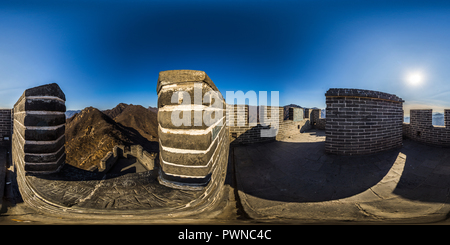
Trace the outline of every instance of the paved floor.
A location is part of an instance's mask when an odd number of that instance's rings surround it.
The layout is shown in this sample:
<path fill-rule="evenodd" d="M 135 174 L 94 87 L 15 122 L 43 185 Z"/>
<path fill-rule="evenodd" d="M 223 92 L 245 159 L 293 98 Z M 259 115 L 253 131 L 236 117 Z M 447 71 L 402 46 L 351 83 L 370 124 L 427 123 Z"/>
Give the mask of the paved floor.
<path fill-rule="evenodd" d="M 5 195 L 3 199 L 4 207 L 0 211 L 0 224 L 95 224 L 104 223 L 199 224 L 300 223 L 340 223 L 350 221 L 365 223 L 418 223 L 439 222 L 443 224 L 450 224 L 447 218 L 450 211 L 449 197 L 450 191 L 450 151 L 445 148 L 430 147 L 413 141 L 405 140 L 402 148 L 368 156 L 341 156 L 324 154 L 324 131 L 311 131 L 280 141 L 232 147 L 231 154 L 221 207 L 207 217 L 192 217 L 185 219 L 143 220 L 138 221 L 121 218 L 117 220 L 84 220 L 73 218 L 48 216 L 28 207 L 21 199 L 12 166 L 6 172 Z M 104 209 L 157 208 L 185 203 L 196 198 L 199 193 L 169 189 L 158 185 L 154 173 L 144 172 L 119 176 L 110 175 L 106 177 L 72 169 L 68 165 L 61 173 L 50 178 L 41 178 L 27 176 L 37 189 L 45 190 L 46 197 L 63 205 Z M 57 179 L 63 175 L 65 179 Z"/>
<path fill-rule="evenodd" d="M 377 222 L 381 221 L 404 222 L 428 222 L 444 220 L 450 209 L 449 201 L 450 181 L 450 153 L 449 149 L 432 147 L 406 140 L 403 147 L 399 149 L 367 156 L 341 156 L 325 154 L 324 149 L 325 132 L 313 130 L 305 133 L 296 135 L 281 141 L 234 147 L 234 157 L 238 191 L 244 210 L 253 219 L 283 220 L 284 219 L 308 222 L 357 221 Z"/>
<path fill-rule="evenodd" d="M 182 204 L 189 200 L 196 199 L 196 193 L 185 190 L 176 190 L 158 185 L 152 177 L 147 176 L 150 172 L 121 175 L 114 177 L 113 173 L 102 180 L 93 173 L 89 174 L 82 170 L 71 169 L 69 165 L 60 173 L 70 177 L 63 180 L 57 180 L 57 175 L 46 179 L 30 176 L 26 178 L 37 178 L 31 181 L 40 186 L 36 189 L 45 189 L 46 199 L 67 206 L 84 207 L 89 206 L 104 210 L 118 210 L 131 209 L 131 215 L 116 215 L 118 218 L 79 217 L 75 215 L 68 216 L 55 213 L 42 212 L 30 207 L 22 200 L 22 196 L 18 189 L 15 173 L 13 167 L 8 168 L 6 179 L 10 183 L 5 190 L 4 206 L 0 213 L 0 225 L 27 224 L 244 224 L 251 223 L 251 220 L 240 220 L 237 211 L 234 190 L 230 185 L 232 175 L 228 174 L 217 207 L 212 209 L 202 208 L 203 211 L 196 215 L 179 218 L 164 217 L 166 218 L 158 218 L 151 216 L 135 219 L 132 214 L 139 215 L 139 211 L 147 209 L 152 210 L 173 206 L 177 203 Z M 69 175 L 63 171 L 70 171 Z M 229 167 L 229 172 L 233 168 Z M 84 177 L 84 181 L 79 180 Z"/>
<path fill-rule="evenodd" d="M 153 209 L 179 206 L 190 202 L 199 197 L 201 191 L 180 190 L 167 187 L 159 184 L 157 180 L 157 173 L 154 171 L 149 171 L 137 173 L 130 173 L 124 174 L 124 172 L 107 174 L 88 172 L 65 164 L 58 174 L 34 176 L 31 175 L 26 177 L 33 186 L 34 190 L 47 200 L 68 207 L 78 207 L 98 209 Z"/>

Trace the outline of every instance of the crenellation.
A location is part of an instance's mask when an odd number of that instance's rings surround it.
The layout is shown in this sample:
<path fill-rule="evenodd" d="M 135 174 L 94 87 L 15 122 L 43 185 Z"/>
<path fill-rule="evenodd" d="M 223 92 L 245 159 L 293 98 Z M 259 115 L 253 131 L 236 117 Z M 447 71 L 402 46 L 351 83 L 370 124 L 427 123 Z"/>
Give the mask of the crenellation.
<path fill-rule="evenodd" d="M 427 144 L 431 145 L 449 147 L 450 145 L 450 110 L 444 110 L 444 126 L 436 126 L 432 125 L 432 109 L 420 109 L 415 110 L 410 110 L 410 123 L 403 123 L 402 131 L 404 137 Z"/>
<path fill-rule="evenodd" d="M 175 108 L 187 109 L 171 101 L 174 86 L 181 91 L 187 90 L 191 94 L 196 85 L 200 82 L 202 95 L 209 91 L 218 91 L 214 84 L 204 72 L 196 71 L 170 71 L 160 73 L 158 85 L 159 110 L 158 114 L 159 138 L 159 161 L 155 162 L 156 156 L 144 151 L 141 146 L 132 146 L 130 152 L 143 162 L 148 170 L 155 170 L 159 183 L 172 188 L 203 190 L 205 199 L 214 199 L 216 194 L 211 190 L 220 189 L 224 183 L 227 169 L 230 142 L 246 144 L 276 140 L 287 138 L 313 128 L 324 130 L 326 138 L 324 151 L 332 154 L 355 155 L 370 154 L 403 146 L 402 136 L 431 145 L 450 146 L 450 110 L 444 110 L 445 126 L 432 126 L 432 110 L 411 110 L 411 123 L 403 123 L 403 100 L 394 95 L 373 91 L 354 89 L 330 89 L 326 94 L 326 118 L 321 118 L 321 110 L 317 109 L 289 108 L 289 120 L 284 120 L 284 107 L 263 106 L 256 110 L 256 122 L 250 123 L 252 109 L 247 105 L 225 105 L 219 109 L 224 110 L 223 125 L 200 125 L 177 127 L 170 122 L 170 116 Z M 12 134 L 12 156 L 14 164 L 24 172 L 33 173 L 49 173 L 58 171 L 65 161 L 65 115 L 65 97 L 58 87 L 51 90 L 57 93 L 53 95 L 41 95 L 36 91 L 31 94 L 26 91 L 17 102 L 12 110 L 0 110 L 0 144 L 8 144 L 7 136 Z M 119 155 L 128 153 L 116 146 L 111 152 L 107 153 L 100 162 L 98 171 L 107 172 Z M 204 112 L 204 106 L 212 106 L 211 103 L 198 104 L 191 100 L 197 107 L 189 107 L 192 118 L 199 112 Z M 261 137 L 262 130 L 274 128 L 278 131 L 275 137 Z M 267 123 L 276 123 L 269 126 L 263 126 L 262 119 Z M 37 98 L 43 96 L 52 96 L 56 98 Z M 54 87 L 58 85 L 43 85 Z"/>

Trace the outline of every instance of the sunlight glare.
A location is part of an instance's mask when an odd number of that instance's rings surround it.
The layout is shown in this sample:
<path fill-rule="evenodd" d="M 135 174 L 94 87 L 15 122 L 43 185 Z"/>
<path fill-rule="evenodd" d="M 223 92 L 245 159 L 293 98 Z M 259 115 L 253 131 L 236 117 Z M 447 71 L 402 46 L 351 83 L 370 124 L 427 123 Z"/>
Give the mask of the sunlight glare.
<path fill-rule="evenodd" d="M 424 78 L 423 74 L 420 72 L 412 72 L 407 75 L 406 80 L 409 84 L 414 86 L 417 85 L 421 84 L 423 82 Z"/>

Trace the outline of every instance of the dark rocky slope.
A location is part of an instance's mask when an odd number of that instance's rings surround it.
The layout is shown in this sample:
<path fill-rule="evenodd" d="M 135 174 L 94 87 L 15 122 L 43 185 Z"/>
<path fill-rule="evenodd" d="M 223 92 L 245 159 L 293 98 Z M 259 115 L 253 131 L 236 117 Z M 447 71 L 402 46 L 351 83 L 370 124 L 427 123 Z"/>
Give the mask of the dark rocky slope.
<path fill-rule="evenodd" d="M 123 115 L 117 118 L 117 122 L 109 116 L 97 109 L 92 107 L 88 107 L 66 120 L 66 130 L 65 134 L 66 140 L 66 163 L 81 169 L 88 169 L 99 163 L 106 153 L 112 150 L 114 146 L 120 144 L 128 146 L 136 144 L 140 144 L 149 152 L 153 152 L 158 151 L 157 139 L 154 135 L 158 128 L 151 130 L 151 124 L 147 126 L 147 120 L 151 117 L 137 109 L 127 109 L 116 115 Z M 148 140 L 153 138 L 153 142 Z M 145 135 L 144 137 L 140 132 Z"/>

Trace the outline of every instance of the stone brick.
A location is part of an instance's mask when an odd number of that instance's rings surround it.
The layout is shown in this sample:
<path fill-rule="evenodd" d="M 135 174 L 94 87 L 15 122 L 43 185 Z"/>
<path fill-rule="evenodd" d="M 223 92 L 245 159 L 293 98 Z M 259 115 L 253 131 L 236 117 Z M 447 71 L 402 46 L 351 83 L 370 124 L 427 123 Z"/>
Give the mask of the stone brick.
<path fill-rule="evenodd" d="M 38 87 L 27 89 L 15 104 L 13 110 L 8 111 L 14 118 L 12 128 L 15 130 L 12 138 L 12 157 L 14 164 L 28 172 L 39 173 L 51 173 L 59 170 L 62 165 L 65 161 L 65 149 L 64 145 L 65 141 L 65 117 L 64 113 L 66 109 L 65 104 L 65 96 L 57 84 L 46 84 Z"/>
<path fill-rule="evenodd" d="M 444 110 L 444 114 L 445 126 L 432 126 L 432 109 L 423 109 L 421 110 L 410 110 L 410 123 L 403 123 L 402 132 L 404 137 L 427 144 L 431 145 L 449 147 L 450 145 L 450 135 L 449 120 L 450 110 Z"/>
<path fill-rule="evenodd" d="M 403 100 L 394 95 L 375 91 L 352 89 L 331 89 L 326 93 L 327 115 L 325 128 L 326 132 L 326 152 L 337 154 L 353 155 L 356 154 L 367 154 L 386 150 L 401 146 L 402 118 L 402 104 Z M 313 111 L 312 114 L 316 125 L 320 122 L 319 111 Z"/>
<path fill-rule="evenodd" d="M 176 188 L 211 188 L 207 186 L 220 184 L 218 183 L 224 179 L 219 176 L 226 168 L 229 144 L 229 134 L 227 124 L 226 102 L 223 100 L 220 107 L 223 111 L 223 125 L 209 126 L 210 122 L 205 124 L 202 115 L 208 111 L 204 107 L 215 106 L 210 104 L 197 101 L 198 100 L 193 98 L 194 90 L 202 86 L 202 96 L 209 91 L 214 91 L 220 95 L 216 98 L 222 98 L 219 91 L 214 84 L 204 72 L 200 71 L 178 70 L 170 71 L 160 72 L 157 88 L 158 96 L 158 105 L 159 109 L 158 116 L 160 147 L 160 163 L 161 167 L 158 179 L 161 184 Z M 190 105 L 195 105 L 197 109 L 189 111 L 191 118 L 191 125 L 185 125 L 181 127 L 173 125 L 171 120 L 172 112 L 181 107 L 194 108 Z M 185 98 L 180 97 L 178 102 L 182 102 L 182 106 L 178 106 L 178 103 L 171 102 L 171 98 L 174 91 L 186 91 L 191 97 L 191 101 L 184 101 Z M 233 114 L 233 121 L 246 116 L 245 111 Z M 195 119 L 200 119 L 200 125 L 197 127 Z M 199 113 L 200 117 L 194 118 L 195 113 Z M 235 130 L 240 131 L 241 127 L 235 127 Z"/>

